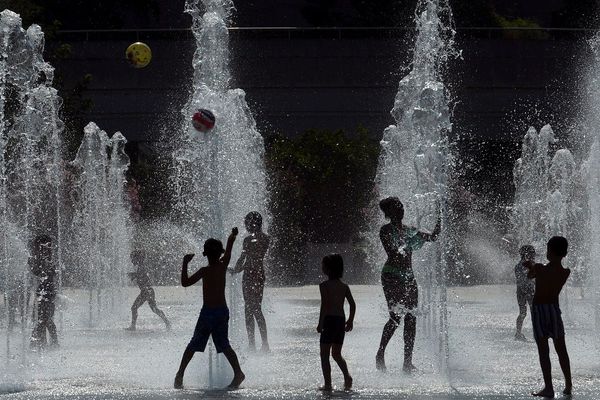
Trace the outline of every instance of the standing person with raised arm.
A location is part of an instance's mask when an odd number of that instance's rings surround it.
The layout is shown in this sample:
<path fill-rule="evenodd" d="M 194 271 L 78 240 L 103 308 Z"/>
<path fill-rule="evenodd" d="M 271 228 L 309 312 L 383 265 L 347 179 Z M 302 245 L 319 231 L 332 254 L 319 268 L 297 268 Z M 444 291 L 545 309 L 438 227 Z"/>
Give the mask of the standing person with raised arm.
<path fill-rule="evenodd" d="M 418 305 L 418 288 L 412 267 L 412 252 L 421 248 L 425 242 L 436 240 L 441 230 L 441 223 L 439 215 L 433 233 L 425 233 L 413 227 L 403 225 L 404 207 L 398 197 L 389 197 L 380 201 L 379 205 L 386 218 L 391 221 L 380 228 L 380 239 L 387 254 L 387 258 L 382 271 L 381 279 L 390 317 L 384 327 L 378 351 L 376 357 L 376 368 L 381 371 L 386 371 L 385 358 L 385 350 L 396 329 L 404 317 L 404 356 L 403 371 L 407 373 L 417 370 L 413 364 L 412 359 L 416 333 L 416 319 L 415 312 Z"/>

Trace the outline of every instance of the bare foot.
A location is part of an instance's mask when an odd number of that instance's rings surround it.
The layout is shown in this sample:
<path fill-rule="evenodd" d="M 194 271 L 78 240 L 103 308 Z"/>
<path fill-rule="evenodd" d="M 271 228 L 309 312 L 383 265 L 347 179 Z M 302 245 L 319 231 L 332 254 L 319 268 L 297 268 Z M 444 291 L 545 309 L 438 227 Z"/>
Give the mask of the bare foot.
<path fill-rule="evenodd" d="M 344 379 L 344 390 L 348 391 L 352 389 L 353 382 L 353 378 L 350 376 Z"/>
<path fill-rule="evenodd" d="M 183 376 L 179 374 L 177 374 L 174 380 L 174 388 L 177 389 L 182 389 L 183 387 Z"/>
<path fill-rule="evenodd" d="M 386 372 L 386 368 L 384 356 L 384 353 L 380 351 L 379 350 L 376 356 L 376 368 L 377 370 L 382 372 Z"/>
<path fill-rule="evenodd" d="M 263 353 L 270 353 L 270 348 L 268 344 L 263 343 L 261 347 L 261 348 L 260 352 Z"/>
<path fill-rule="evenodd" d="M 545 387 L 542 390 L 536 393 L 537 392 L 531 392 L 532 396 L 539 397 L 550 398 L 554 398 L 554 390 L 551 388 L 549 389 Z"/>
<path fill-rule="evenodd" d="M 234 377 L 232 381 L 228 387 L 230 389 L 237 389 L 245 379 L 245 376 L 242 371 L 238 374 L 234 375 Z"/>
<path fill-rule="evenodd" d="M 515 335 L 515 340 L 520 341 L 527 342 L 527 340 L 523 333 L 519 332 L 518 331 Z"/>
<path fill-rule="evenodd" d="M 317 389 L 320 391 L 332 391 L 332 386 L 330 385 L 324 385 L 320 387 Z"/>
<path fill-rule="evenodd" d="M 411 363 L 404 363 L 403 368 L 403 372 L 408 373 L 406 374 L 411 374 L 418 371 L 418 369 Z"/>
<path fill-rule="evenodd" d="M 572 386 L 567 386 L 563 391 L 563 395 L 567 396 L 571 396 L 572 394 Z"/>
<path fill-rule="evenodd" d="M 124 330 L 131 331 L 135 331 L 136 329 L 136 327 L 132 325 L 133 326 L 130 326 L 126 328 L 124 328 Z"/>

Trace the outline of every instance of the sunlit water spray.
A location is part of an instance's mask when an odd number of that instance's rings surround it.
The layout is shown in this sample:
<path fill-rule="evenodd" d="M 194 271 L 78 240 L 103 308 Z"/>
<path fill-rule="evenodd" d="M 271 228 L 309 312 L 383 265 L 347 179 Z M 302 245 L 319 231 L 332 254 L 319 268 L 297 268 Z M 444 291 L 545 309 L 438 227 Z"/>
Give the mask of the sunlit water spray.
<path fill-rule="evenodd" d="M 188 235 L 190 252 L 195 249 L 197 256 L 193 263 L 196 268 L 202 265 L 201 248 L 204 240 L 212 236 L 225 241 L 232 227 L 241 227 L 232 262 L 237 258 L 244 233 L 243 224 L 245 215 L 251 211 L 258 211 L 262 214 L 267 226 L 270 219 L 267 210 L 267 195 L 263 140 L 256 128 L 255 121 L 245 100 L 244 90 L 230 88 L 228 26 L 234 6 L 231 0 L 202 0 L 203 12 L 199 0 L 187 0 L 185 12 L 192 16 L 192 30 L 197 43 L 193 60 L 194 68 L 193 90 L 183 111 L 183 133 L 180 146 L 173 154 L 177 172 L 174 182 L 178 198 L 176 218 Z M 241 289 L 241 279 L 228 276 L 231 319 L 230 330 L 237 343 L 244 343 Z M 191 123 L 191 118 L 195 111 L 202 108 L 211 110 L 216 118 L 215 128 L 206 133 L 196 132 Z M 213 384 L 222 384 L 226 378 L 221 379 Z"/>
<path fill-rule="evenodd" d="M 87 319 L 89 326 L 98 326 L 105 318 L 120 317 L 124 307 L 123 289 L 126 285 L 126 272 L 133 270 L 130 260 L 132 229 L 129 213 L 130 207 L 125 196 L 125 174 L 129 166 L 129 159 L 124 150 L 126 139 L 118 132 L 111 138 L 94 123 L 86 125 L 81 145 L 72 164 L 75 170 L 73 183 L 74 213 L 71 232 L 72 245 L 76 249 L 70 261 L 78 267 L 73 272 L 73 283 L 88 290 L 88 299 L 89 305 Z"/>
<path fill-rule="evenodd" d="M 376 178 L 379 199 L 389 196 L 398 196 L 405 206 L 405 223 L 426 231 L 432 231 L 439 211 L 442 217 L 442 234 L 436 243 L 430 244 L 413 255 L 413 264 L 420 292 L 419 309 L 421 324 L 417 334 L 430 336 L 430 356 L 435 359 L 436 369 L 445 374 L 448 357 L 446 295 L 446 265 L 444 250 L 448 235 L 446 227 L 446 204 L 448 175 L 453 163 L 449 148 L 449 136 L 451 128 L 448 93 L 443 81 L 443 74 L 450 58 L 458 54 L 454 48 L 454 34 L 452 13 L 447 1 L 422 0 L 418 4 L 415 18 L 417 33 L 410 72 L 401 80 L 391 113 L 397 123 L 385 129 L 381 145 L 381 153 Z M 378 243 L 374 247 L 378 268 L 382 267 L 384 252 L 382 246 Z M 372 241 L 378 241 L 378 231 L 384 220 L 378 217 L 373 223 Z M 416 349 L 417 358 L 420 350 Z"/>
<path fill-rule="evenodd" d="M 600 258 L 600 113 L 600 32 L 589 41 L 594 55 L 588 79 L 589 96 L 587 100 L 587 112 L 585 116 L 588 126 L 590 147 L 584 166 L 584 173 L 589 215 L 587 227 L 589 236 L 587 247 L 589 254 L 587 262 L 589 266 L 587 286 L 592 298 L 594 309 L 594 317 L 596 332 L 600 331 L 600 269 L 598 265 Z M 600 345 L 600 339 L 597 344 Z"/>
<path fill-rule="evenodd" d="M 572 321 L 576 317 L 570 307 L 572 298 L 575 294 L 573 288 L 577 274 L 581 273 L 582 268 L 581 261 L 583 256 L 576 235 L 580 227 L 576 226 L 580 208 L 579 195 L 575 192 L 579 171 L 571 151 L 565 148 L 556 150 L 552 156 L 552 145 L 558 142 L 550 125 L 545 125 L 538 133 L 534 127 L 529 128 L 523 139 L 521 157 L 516 160 L 513 170 L 513 181 L 515 188 L 514 204 L 512 208 L 512 221 L 515 250 L 524 245 L 532 245 L 537 250 L 536 262 L 546 263 L 546 243 L 551 236 L 564 236 L 571 241 L 569 254 L 565 261 L 565 265 L 572 268 L 574 273 L 561 294 L 562 307 L 565 312 L 565 318 Z"/>
<path fill-rule="evenodd" d="M 54 238 L 53 255 L 58 265 L 62 268 L 62 221 L 61 200 L 62 176 L 60 158 L 62 144 L 60 137 L 64 126 L 59 118 L 60 99 L 55 89 L 51 88 L 54 72 L 53 68 L 43 60 L 44 36 L 39 26 L 33 25 L 25 31 L 21 26 L 21 20 L 18 15 L 5 9 L 0 15 L 0 222 L 3 231 L 0 237 L 0 280 L 6 306 L 6 362 L 16 361 L 15 367 L 26 363 L 26 351 L 35 311 L 30 293 L 35 284 L 28 271 L 29 243 L 36 235 L 47 234 Z M 57 285 L 61 285 L 61 275 L 59 271 Z M 19 341 L 13 334 L 19 332 Z"/>

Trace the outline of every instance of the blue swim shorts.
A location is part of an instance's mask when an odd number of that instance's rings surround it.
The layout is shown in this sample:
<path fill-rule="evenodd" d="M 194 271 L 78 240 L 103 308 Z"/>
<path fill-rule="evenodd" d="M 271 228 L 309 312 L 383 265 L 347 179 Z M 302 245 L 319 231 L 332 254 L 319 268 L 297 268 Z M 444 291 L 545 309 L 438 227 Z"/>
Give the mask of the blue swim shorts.
<path fill-rule="evenodd" d="M 194 332 L 193 336 L 187 347 L 196 352 L 204 352 L 209 338 L 211 335 L 217 352 L 221 353 L 231 347 L 228 338 L 228 331 L 229 311 L 227 307 L 224 307 L 213 308 L 203 307 L 201 310 Z"/>

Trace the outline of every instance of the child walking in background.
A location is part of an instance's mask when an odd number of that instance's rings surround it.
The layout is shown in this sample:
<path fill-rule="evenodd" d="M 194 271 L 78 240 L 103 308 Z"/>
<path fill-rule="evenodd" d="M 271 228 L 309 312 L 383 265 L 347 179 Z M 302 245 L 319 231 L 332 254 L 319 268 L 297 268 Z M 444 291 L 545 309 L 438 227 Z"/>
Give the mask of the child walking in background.
<path fill-rule="evenodd" d="M 208 266 L 200 269 L 191 276 L 188 276 L 188 264 L 193 258 L 195 254 L 186 254 L 183 260 L 181 280 L 182 286 L 187 287 L 197 283 L 201 278 L 203 282 L 203 305 L 195 329 L 194 334 L 183 354 L 179 369 L 174 380 L 174 388 L 182 389 L 185 370 L 196 351 L 204 352 L 210 335 L 216 348 L 217 353 L 223 353 L 233 369 L 234 377 L 228 388 L 237 388 L 246 377 L 240 367 L 237 355 L 231 347 L 228 338 L 228 331 L 229 311 L 225 298 L 225 287 L 227 268 L 230 262 L 232 248 L 238 232 L 238 228 L 233 228 L 227 242 L 225 251 L 221 241 L 212 238 L 205 241 L 203 254 L 208 260 Z"/>
<path fill-rule="evenodd" d="M 317 331 L 321 334 L 320 341 L 320 356 L 325 385 L 320 390 L 328 391 L 332 390 L 331 376 L 330 353 L 340 368 L 344 376 L 344 390 L 351 390 L 353 380 L 348 371 L 347 364 L 341 354 L 345 333 L 353 330 L 353 321 L 355 316 L 356 306 L 350 290 L 349 286 L 341 281 L 343 274 L 343 260 L 340 254 L 331 254 L 323 258 L 322 263 L 323 273 L 328 276 L 328 280 L 322 282 L 319 286 L 321 298 L 321 304 L 319 320 Z M 350 314 L 348 320 L 345 319 L 344 305 L 346 298 L 350 306 Z"/>
<path fill-rule="evenodd" d="M 154 290 L 151 286 L 150 278 L 146 269 L 143 251 L 142 252 L 138 250 L 131 253 L 132 262 L 137 269 L 136 272 L 128 273 L 129 277 L 137 284 L 140 290 L 140 293 L 135 300 L 131 308 L 132 318 L 130 327 L 126 328 L 127 329 L 135 332 L 138 314 L 138 309 L 147 301 L 149 306 L 153 312 L 161 318 L 165 324 L 167 331 L 171 329 L 170 323 L 163 312 L 157 307 Z"/>
<path fill-rule="evenodd" d="M 565 384 L 564 395 L 572 395 L 572 381 L 569 356 L 566 348 L 564 327 L 559 306 L 559 295 L 570 274 L 570 269 L 563 268 L 562 259 L 567 255 L 568 243 L 564 237 L 556 236 L 550 239 L 547 244 L 547 258 L 549 262 L 547 265 L 535 264 L 531 261 L 524 263 L 529 270 L 528 275 L 530 279 L 535 278 L 535 290 L 531 312 L 534 334 L 538 349 L 539 358 L 545 386 L 542 390 L 531 395 L 542 397 L 554 397 L 554 390 L 552 382 L 551 367 L 548 339 L 552 338 L 559 360 L 560 365 L 565 378 Z"/>

